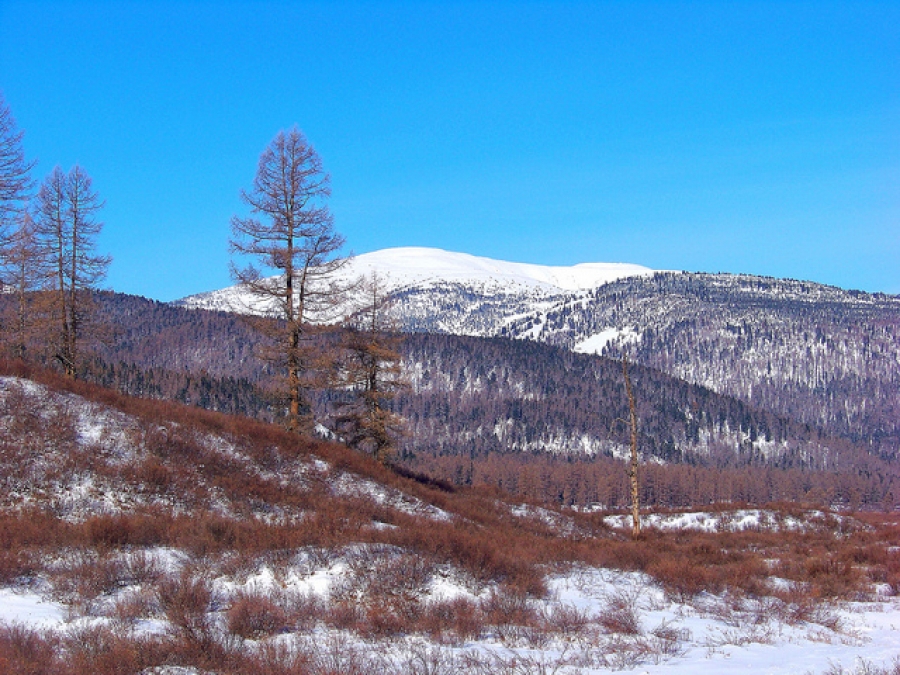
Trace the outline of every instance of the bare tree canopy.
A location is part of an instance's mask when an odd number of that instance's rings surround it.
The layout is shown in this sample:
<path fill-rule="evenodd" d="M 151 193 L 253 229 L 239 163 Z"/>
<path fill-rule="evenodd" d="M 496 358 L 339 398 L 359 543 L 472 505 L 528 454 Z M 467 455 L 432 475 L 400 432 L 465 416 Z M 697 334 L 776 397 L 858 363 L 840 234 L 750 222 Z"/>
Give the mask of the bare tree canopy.
<path fill-rule="evenodd" d="M 34 310 L 40 299 L 33 291 L 45 288 L 47 279 L 46 259 L 41 253 L 36 234 L 36 225 L 29 211 L 24 211 L 17 227 L 10 237 L 3 261 L 4 284 L 7 292 L 15 294 L 16 299 L 13 317 L 4 316 L 4 328 L 9 334 L 7 338 L 13 354 L 18 358 L 24 359 L 30 343 L 36 338 L 39 331 L 40 321 Z"/>
<path fill-rule="evenodd" d="M 402 434 L 403 419 L 389 409 L 388 405 L 400 389 L 405 386 L 401 376 L 400 340 L 388 315 L 390 300 L 384 292 L 384 281 L 374 273 L 361 284 L 363 303 L 359 310 L 345 322 L 346 327 L 341 384 L 348 390 L 352 398 L 339 404 L 334 421 L 335 431 L 349 446 L 371 454 L 381 463 L 385 463 L 395 447 L 395 438 Z"/>
<path fill-rule="evenodd" d="M 30 196 L 34 184 L 29 174 L 35 163 L 26 161 L 21 143 L 24 133 L 18 130 L 14 119 L 0 92 L 0 226 L 5 228 L 14 217 L 23 210 Z"/>
<path fill-rule="evenodd" d="M 57 165 L 42 183 L 37 198 L 37 216 L 35 233 L 43 256 L 47 262 L 48 284 L 52 291 L 53 305 L 52 313 L 57 327 L 57 335 L 53 342 L 54 356 L 62 365 L 67 375 L 74 378 L 77 374 L 79 343 L 82 336 L 82 325 L 91 305 L 87 291 L 94 288 L 105 276 L 112 258 L 95 254 L 96 239 L 104 225 L 96 219 L 96 214 L 104 205 L 94 190 L 90 176 L 77 164 L 66 174 Z"/>
<path fill-rule="evenodd" d="M 343 293 L 336 283 L 335 273 L 347 260 L 337 254 L 344 244 L 344 238 L 333 230 L 333 219 L 325 201 L 330 195 L 330 179 L 324 171 L 320 157 L 298 128 L 278 133 L 261 155 L 251 190 L 241 192 L 242 201 L 250 207 L 251 215 L 247 217 L 234 216 L 231 221 L 232 235 L 230 245 L 232 253 L 240 258 L 250 257 L 252 262 L 241 268 L 233 260 L 231 268 L 234 279 L 250 293 L 259 308 L 280 321 L 273 337 L 277 347 L 262 356 L 278 363 L 286 373 L 289 428 L 297 430 L 311 428 L 309 401 L 304 392 L 303 376 L 312 368 L 313 359 L 304 344 L 305 324 L 313 317 L 320 321 L 329 318 L 329 311 L 339 303 Z M 265 276 L 268 270 L 275 271 L 274 276 Z"/>

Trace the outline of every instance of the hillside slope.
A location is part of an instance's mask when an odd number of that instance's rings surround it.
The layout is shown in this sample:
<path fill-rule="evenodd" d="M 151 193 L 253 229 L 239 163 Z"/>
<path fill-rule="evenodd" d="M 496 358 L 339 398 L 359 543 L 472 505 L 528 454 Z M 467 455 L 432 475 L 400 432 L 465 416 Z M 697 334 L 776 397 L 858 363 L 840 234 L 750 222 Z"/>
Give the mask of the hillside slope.
<path fill-rule="evenodd" d="M 596 675 L 638 667 L 655 674 L 720 672 L 723 667 L 766 667 L 776 675 L 812 669 L 820 673 L 864 655 L 868 673 L 889 674 L 889 656 L 897 650 L 895 595 L 900 591 L 900 555 L 896 551 L 896 524 L 885 518 L 860 519 L 817 511 L 754 510 L 657 518 L 654 523 L 703 522 L 674 532 L 652 530 L 635 542 L 600 514 L 578 514 L 516 501 L 501 493 L 455 489 L 392 471 L 337 445 L 292 435 L 276 427 L 164 402 L 140 400 L 15 364 L 0 363 L 0 463 L 4 488 L 0 513 L 0 672 L 63 675 L 332 675 L 437 675 L 566 672 L 572 675 Z"/>
<path fill-rule="evenodd" d="M 635 361 L 814 427 L 827 434 L 866 442 L 876 451 L 892 457 L 900 450 L 900 298 L 846 291 L 811 283 L 749 276 L 688 274 L 684 273 L 621 280 L 591 291 L 583 298 L 562 301 L 544 312 L 539 326 L 527 319 L 517 320 L 500 332 L 509 337 L 528 337 L 580 351 L 595 351 L 617 357 L 626 350 Z"/>
<path fill-rule="evenodd" d="M 403 368 L 411 386 L 395 402 L 395 409 L 408 419 L 407 434 L 400 439 L 400 456 L 406 464 L 456 483 L 499 484 L 532 497 L 557 503 L 624 503 L 619 462 L 628 444 L 626 429 L 627 406 L 619 362 L 530 341 L 474 338 L 434 334 L 411 334 L 402 342 Z M 797 422 L 636 364 L 633 373 L 640 418 L 640 448 L 655 478 L 647 481 L 642 498 L 648 503 L 683 505 L 717 499 L 802 499 L 811 494 L 816 501 L 878 505 L 897 497 L 897 470 L 869 452 L 871 446 L 825 434 Z M 96 381 L 137 395 L 172 399 L 208 408 L 271 419 L 274 411 L 267 391 L 270 372 L 251 354 L 259 337 L 232 314 L 173 307 L 131 296 L 104 294 L 97 301 L 105 321 L 115 326 L 118 340 L 102 348 L 89 371 Z M 317 417 L 326 425 L 337 393 L 324 391 L 317 394 Z M 513 477 L 530 466 L 542 475 L 529 486 Z M 681 471 L 662 470 L 674 464 L 689 467 Z M 323 347 L 336 338 L 322 335 Z M 717 470 L 732 471 L 727 481 Z"/>
<path fill-rule="evenodd" d="M 393 299 L 393 319 L 401 331 L 522 339 L 543 342 L 581 352 L 620 356 L 626 349 L 635 361 L 690 382 L 739 399 L 755 407 L 812 426 L 825 435 L 838 436 L 867 444 L 872 452 L 889 458 L 900 452 L 900 297 L 843 290 L 814 283 L 746 275 L 655 272 L 638 266 L 593 264 L 564 268 L 551 268 L 490 260 L 429 249 L 390 249 L 359 257 L 346 275 L 376 269 L 385 275 L 385 288 Z M 247 311 L 246 303 L 236 301 L 241 292 L 234 288 L 186 299 L 184 305 Z"/>

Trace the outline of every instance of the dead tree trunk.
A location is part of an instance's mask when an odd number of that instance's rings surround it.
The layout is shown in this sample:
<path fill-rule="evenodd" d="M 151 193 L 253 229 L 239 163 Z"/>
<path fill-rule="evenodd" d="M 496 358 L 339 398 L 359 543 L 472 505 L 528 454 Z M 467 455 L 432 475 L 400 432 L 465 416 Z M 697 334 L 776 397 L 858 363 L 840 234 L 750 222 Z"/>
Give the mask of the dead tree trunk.
<path fill-rule="evenodd" d="M 635 401 L 627 366 L 627 358 L 623 353 L 622 365 L 630 414 L 631 446 L 631 459 L 629 471 L 631 494 L 632 528 L 632 538 L 638 538 L 641 532 L 639 488 L 638 475 L 638 453 L 637 430 L 637 418 Z"/>

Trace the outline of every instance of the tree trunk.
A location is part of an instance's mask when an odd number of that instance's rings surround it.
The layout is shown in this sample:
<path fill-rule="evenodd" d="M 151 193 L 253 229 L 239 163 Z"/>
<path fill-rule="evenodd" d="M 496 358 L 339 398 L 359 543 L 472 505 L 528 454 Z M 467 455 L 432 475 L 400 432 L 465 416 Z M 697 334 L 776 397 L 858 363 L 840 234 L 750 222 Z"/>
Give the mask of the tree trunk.
<path fill-rule="evenodd" d="M 639 487 L 638 476 L 638 453 L 637 430 L 637 419 L 635 401 L 627 366 L 627 358 L 623 353 L 622 364 L 630 415 L 631 447 L 631 459 L 629 473 L 631 494 L 632 528 L 632 538 L 638 538 L 641 532 Z"/>

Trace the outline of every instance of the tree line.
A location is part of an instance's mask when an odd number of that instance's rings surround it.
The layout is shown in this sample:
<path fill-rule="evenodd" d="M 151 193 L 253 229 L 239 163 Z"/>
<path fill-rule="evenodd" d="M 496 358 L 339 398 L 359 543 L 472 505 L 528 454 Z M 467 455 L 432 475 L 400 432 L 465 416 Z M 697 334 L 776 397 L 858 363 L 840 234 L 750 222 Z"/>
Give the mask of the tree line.
<path fill-rule="evenodd" d="M 92 291 L 104 278 L 112 258 L 96 253 L 96 242 L 103 225 L 97 216 L 104 205 L 87 171 L 77 164 L 66 172 L 57 164 L 37 187 L 31 175 L 36 161 L 26 159 L 22 146 L 23 132 L 19 130 L 9 108 L 0 93 L 0 274 L 3 291 L 14 295 L 16 302 L 2 323 L 6 344 L 17 357 L 25 358 L 32 347 L 43 350 L 72 378 L 77 377 L 81 361 L 81 345 L 90 324 Z"/>

